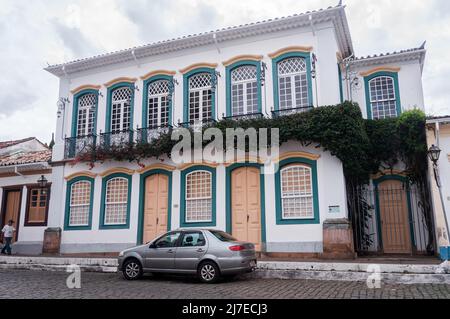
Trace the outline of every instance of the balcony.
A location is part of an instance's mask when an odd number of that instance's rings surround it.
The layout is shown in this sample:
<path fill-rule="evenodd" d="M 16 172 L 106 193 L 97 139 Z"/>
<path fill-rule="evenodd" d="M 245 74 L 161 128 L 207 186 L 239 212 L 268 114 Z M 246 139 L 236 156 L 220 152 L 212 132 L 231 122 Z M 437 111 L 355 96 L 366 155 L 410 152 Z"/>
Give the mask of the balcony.
<path fill-rule="evenodd" d="M 65 146 L 64 159 L 72 159 L 80 154 L 90 152 L 95 149 L 97 137 L 96 135 L 90 135 L 88 136 L 74 137 L 65 139 Z"/>
<path fill-rule="evenodd" d="M 150 127 L 137 129 L 137 142 L 141 144 L 150 143 L 154 140 L 158 138 L 163 134 L 167 134 L 171 132 L 173 128 L 171 127 L 173 126 L 153 126 L 155 127 Z"/>
<path fill-rule="evenodd" d="M 132 130 L 126 130 L 122 131 L 118 131 L 106 133 L 101 133 L 100 136 L 100 144 L 103 148 L 107 149 L 110 147 L 115 147 L 122 146 L 126 144 L 130 144 L 134 142 L 134 131 Z"/>
<path fill-rule="evenodd" d="M 265 116 L 261 113 L 249 113 L 251 114 L 234 115 L 236 116 L 223 117 L 223 119 L 228 120 L 233 120 L 237 121 L 244 120 L 250 120 L 263 118 Z"/>
<path fill-rule="evenodd" d="M 185 128 L 192 129 L 195 131 L 199 131 L 201 130 L 203 126 L 208 126 L 208 125 L 216 123 L 216 120 L 214 119 L 205 119 L 201 121 L 199 120 L 193 120 L 188 122 L 178 123 L 178 126 L 181 127 Z"/>
<path fill-rule="evenodd" d="M 272 117 L 274 118 L 283 116 L 287 116 L 299 113 L 304 113 L 309 111 L 313 109 L 315 107 L 311 106 L 307 106 L 309 107 L 304 107 L 294 108 L 272 111 Z"/>

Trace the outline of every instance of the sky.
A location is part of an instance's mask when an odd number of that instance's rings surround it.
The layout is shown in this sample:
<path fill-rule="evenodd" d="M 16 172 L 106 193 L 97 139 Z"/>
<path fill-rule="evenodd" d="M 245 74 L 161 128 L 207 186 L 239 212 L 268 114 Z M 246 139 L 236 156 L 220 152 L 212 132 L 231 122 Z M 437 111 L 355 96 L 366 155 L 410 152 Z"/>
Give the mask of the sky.
<path fill-rule="evenodd" d="M 51 135 L 55 131 L 58 93 L 58 79 L 42 69 L 47 66 L 86 57 L 190 34 L 213 30 L 224 27 L 254 22 L 337 5 L 337 0 L 130 0 L 0 0 L 0 110 L 0 141 L 34 136 L 47 143 L 51 141 Z M 420 46 L 426 39 L 428 52 L 423 77 L 426 115 L 450 115 L 450 65 L 448 57 L 450 50 L 450 0 L 344 0 L 355 50 L 357 56 L 396 51 Z"/>

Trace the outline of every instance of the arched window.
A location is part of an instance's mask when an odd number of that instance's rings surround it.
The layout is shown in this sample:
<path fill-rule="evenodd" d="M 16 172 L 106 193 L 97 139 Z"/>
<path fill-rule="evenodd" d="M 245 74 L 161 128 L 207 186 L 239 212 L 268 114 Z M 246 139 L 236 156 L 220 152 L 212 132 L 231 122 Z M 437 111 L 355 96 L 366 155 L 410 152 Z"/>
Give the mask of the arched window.
<path fill-rule="evenodd" d="M 169 127 L 169 81 L 165 80 L 158 80 L 151 83 L 148 87 L 148 119 L 147 126 L 148 128 L 165 127 Z"/>
<path fill-rule="evenodd" d="M 81 137 L 88 136 L 93 134 L 95 129 L 96 95 L 91 93 L 87 93 L 89 94 L 85 94 L 78 98 L 78 103 L 77 126 L 77 137 Z"/>
<path fill-rule="evenodd" d="M 129 189 L 128 180 L 127 178 L 117 177 L 118 178 L 113 178 L 107 181 L 106 186 L 106 190 L 104 214 L 104 218 L 103 225 L 109 226 L 114 225 L 123 225 L 127 224 L 128 215 Z"/>
<path fill-rule="evenodd" d="M 281 191 L 282 219 L 305 219 L 314 218 L 314 210 L 312 172 L 310 166 L 295 164 L 286 167 L 281 170 Z"/>
<path fill-rule="evenodd" d="M 395 89 L 395 83 L 393 78 L 389 76 L 379 76 L 374 78 L 369 81 L 370 101 L 370 105 L 373 119 L 380 119 L 393 118 L 398 116 L 397 109 L 397 99 Z"/>
<path fill-rule="evenodd" d="M 290 57 L 279 62 L 277 66 L 278 77 L 279 101 L 279 110 L 286 110 L 296 108 L 303 108 L 310 107 L 309 87 L 307 69 L 307 63 L 305 58 L 301 57 Z"/>
<path fill-rule="evenodd" d="M 231 71 L 231 92 L 232 112 L 232 116 L 236 116 L 248 114 L 254 114 L 259 111 L 258 100 L 258 92 L 257 69 L 255 65 L 245 65 L 238 67 Z"/>
<path fill-rule="evenodd" d="M 70 193 L 69 212 L 69 216 L 67 225 L 70 227 L 84 227 L 89 226 L 90 222 L 91 198 L 92 191 L 91 190 L 92 185 L 90 181 L 84 180 L 79 181 L 69 185 Z"/>
<path fill-rule="evenodd" d="M 131 109 L 132 89 L 129 87 L 121 87 L 112 92 L 111 122 L 111 133 L 117 133 L 129 130 L 131 121 Z"/>
<path fill-rule="evenodd" d="M 203 73 L 199 73 L 194 75 L 189 78 L 189 114 L 188 118 L 190 123 L 197 122 L 204 122 L 212 119 L 212 74 L 205 72 Z"/>
<path fill-rule="evenodd" d="M 186 219 L 185 223 L 212 222 L 212 173 L 205 171 L 195 171 L 186 175 Z"/>

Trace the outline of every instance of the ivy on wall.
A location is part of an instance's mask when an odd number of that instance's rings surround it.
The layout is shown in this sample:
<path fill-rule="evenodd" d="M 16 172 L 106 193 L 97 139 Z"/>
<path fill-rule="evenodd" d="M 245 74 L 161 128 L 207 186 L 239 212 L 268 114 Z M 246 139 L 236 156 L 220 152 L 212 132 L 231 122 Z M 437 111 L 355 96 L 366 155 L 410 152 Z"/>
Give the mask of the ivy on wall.
<path fill-rule="evenodd" d="M 342 161 L 347 179 L 362 184 L 368 181 L 371 174 L 375 174 L 381 170 L 390 170 L 401 161 L 406 165 L 405 172 L 414 180 L 421 179 L 426 171 L 426 161 L 427 151 L 425 129 L 425 114 L 418 110 L 404 112 L 399 118 L 382 120 L 364 120 L 360 108 L 357 103 L 345 102 L 337 105 L 315 108 L 308 112 L 279 117 L 270 119 L 266 118 L 242 120 L 224 120 L 211 124 L 205 128 L 214 127 L 219 129 L 225 134 L 227 128 L 253 128 L 257 129 L 266 128 L 279 128 L 280 144 L 291 140 L 300 142 L 304 146 L 313 146 L 328 151 Z M 170 156 L 173 146 L 178 142 L 171 139 L 171 132 L 161 134 L 159 138 L 147 143 L 128 143 L 106 147 L 98 146 L 78 156 L 75 162 L 90 162 L 92 166 L 96 162 L 108 160 L 136 162 L 140 163 L 147 158 L 161 158 L 165 156 Z"/>

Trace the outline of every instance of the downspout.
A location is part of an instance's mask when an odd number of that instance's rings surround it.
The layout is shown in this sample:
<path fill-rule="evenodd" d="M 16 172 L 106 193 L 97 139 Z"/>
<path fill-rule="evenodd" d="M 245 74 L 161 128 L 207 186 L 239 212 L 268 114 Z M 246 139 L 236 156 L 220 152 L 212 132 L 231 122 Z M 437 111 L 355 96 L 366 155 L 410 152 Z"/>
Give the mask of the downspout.
<path fill-rule="evenodd" d="M 16 166 L 14 166 L 14 173 L 19 176 L 23 177 L 25 176 L 18 171 L 18 167 Z"/>
<path fill-rule="evenodd" d="M 449 234 L 449 227 L 447 214 L 445 204 L 445 202 L 442 190 L 442 185 L 440 177 L 440 172 L 439 167 L 438 165 L 434 165 L 435 177 L 439 192 L 444 218 L 446 230 L 446 238 L 444 238 L 447 242 L 447 246 L 449 246 L 450 245 Z M 436 141 L 437 147 L 440 147 L 440 123 L 436 121 Z"/>

